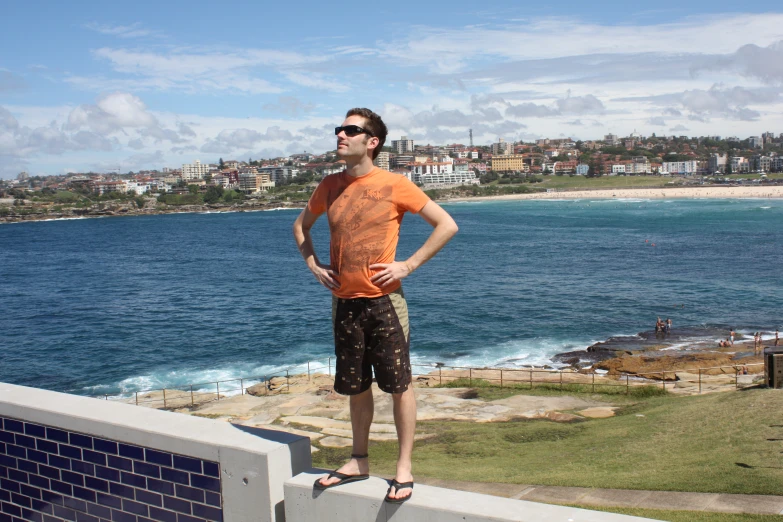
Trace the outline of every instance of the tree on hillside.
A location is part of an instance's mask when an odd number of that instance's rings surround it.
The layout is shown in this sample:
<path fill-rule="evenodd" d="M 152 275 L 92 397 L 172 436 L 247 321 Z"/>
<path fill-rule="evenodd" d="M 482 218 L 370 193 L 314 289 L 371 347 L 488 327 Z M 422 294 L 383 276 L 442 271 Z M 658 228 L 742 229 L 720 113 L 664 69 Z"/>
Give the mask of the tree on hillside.
<path fill-rule="evenodd" d="M 223 158 L 222 160 L 222 156 L 220 159 L 219 157 L 219 167 L 221 170 L 225 168 L 225 164 Z"/>

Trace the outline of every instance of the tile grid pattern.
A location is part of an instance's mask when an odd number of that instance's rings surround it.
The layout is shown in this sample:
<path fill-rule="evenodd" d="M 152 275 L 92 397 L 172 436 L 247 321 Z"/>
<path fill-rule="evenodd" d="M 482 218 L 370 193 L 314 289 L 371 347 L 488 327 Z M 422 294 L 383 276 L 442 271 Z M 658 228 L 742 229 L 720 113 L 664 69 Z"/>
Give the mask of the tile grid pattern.
<path fill-rule="evenodd" d="M 14 419 L 0 417 L 0 522 L 152 522 L 222 522 L 222 508 L 220 471 L 218 463 L 132 445 Z"/>

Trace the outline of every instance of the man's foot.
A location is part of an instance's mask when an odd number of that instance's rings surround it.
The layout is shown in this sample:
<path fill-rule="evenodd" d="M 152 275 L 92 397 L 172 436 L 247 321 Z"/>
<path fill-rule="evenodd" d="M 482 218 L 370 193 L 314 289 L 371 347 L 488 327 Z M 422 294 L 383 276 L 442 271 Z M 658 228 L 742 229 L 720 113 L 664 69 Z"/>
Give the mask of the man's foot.
<path fill-rule="evenodd" d="M 401 503 L 407 501 L 412 496 L 414 484 L 413 477 L 409 475 L 411 479 L 403 481 L 400 481 L 396 478 L 391 480 L 391 484 L 386 496 L 385 501 L 389 503 Z"/>
<path fill-rule="evenodd" d="M 325 489 L 347 483 L 362 480 L 369 478 L 369 470 L 368 455 L 351 455 L 351 460 L 343 466 L 326 476 L 316 480 L 315 487 L 321 489 Z"/>

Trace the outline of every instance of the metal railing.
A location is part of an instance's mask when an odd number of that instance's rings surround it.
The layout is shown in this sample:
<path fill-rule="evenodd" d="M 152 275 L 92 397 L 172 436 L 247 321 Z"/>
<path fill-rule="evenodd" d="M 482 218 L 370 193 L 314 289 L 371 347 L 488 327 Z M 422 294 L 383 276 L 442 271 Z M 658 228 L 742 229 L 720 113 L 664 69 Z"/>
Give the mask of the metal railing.
<path fill-rule="evenodd" d="M 555 385 L 561 390 L 567 390 L 569 386 L 590 386 L 592 392 L 603 387 L 625 388 L 625 393 L 630 394 L 631 387 L 657 385 L 658 379 L 663 390 L 667 389 L 667 375 L 671 376 L 677 373 L 689 373 L 697 375 L 698 393 L 702 393 L 708 371 L 729 369 L 733 370 L 735 389 L 741 388 L 738 376 L 751 367 L 764 366 L 764 363 L 644 372 L 644 377 L 625 373 L 617 375 L 600 374 L 594 371 L 586 372 L 540 368 L 482 368 L 420 363 L 411 367 L 430 369 L 425 373 L 413 373 L 413 379 L 420 381 L 436 381 L 438 386 L 461 379 L 468 379 L 468 388 L 479 382 L 498 383 L 499 388 L 510 387 L 533 389 L 535 385 Z M 106 393 L 100 398 L 124 401 L 141 405 L 160 403 L 164 409 L 189 407 L 220 400 L 228 395 L 245 395 L 253 386 L 262 385 L 263 393 L 253 390 L 253 395 L 276 395 L 290 393 L 292 382 L 306 375 L 307 381 L 326 370 L 326 375 L 332 376 L 332 357 L 325 361 L 310 361 L 301 365 L 263 376 L 246 377 L 133 392 L 131 396 L 110 396 Z M 659 374 L 661 379 L 650 378 Z M 741 387 L 756 385 L 752 382 Z M 724 376 L 732 374 L 724 372 Z"/>
<path fill-rule="evenodd" d="M 739 375 L 743 375 L 745 370 L 755 366 L 764 366 L 764 362 L 748 364 L 659 371 L 645 371 L 642 376 L 625 373 L 614 376 L 606 374 L 598 374 L 594 371 L 590 372 L 567 371 L 552 369 L 520 368 L 482 368 L 439 365 L 435 366 L 419 364 L 411 366 L 428 367 L 438 371 L 436 376 L 432 373 L 417 375 L 429 379 L 437 378 L 438 385 L 461 379 L 467 379 L 469 388 L 473 386 L 473 381 L 497 382 L 500 388 L 511 386 L 520 387 L 520 383 L 526 384 L 532 390 L 535 384 L 555 384 L 562 390 L 571 385 L 589 385 L 594 393 L 597 387 L 624 387 L 629 395 L 631 387 L 657 385 L 658 379 L 663 390 L 666 390 L 667 382 L 666 375 L 672 376 L 678 373 L 691 373 L 697 375 L 697 382 L 699 393 L 703 392 L 703 386 L 706 382 L 704 376 L 730 375 L 730 373 L 712 375 L 707 372 L 711 370 L 731 369 L 734 374 L 735 390 L 740 388 Z M 526 375 L 528 378 L 518 378 L 519 374 Z M 660 375 L 660 379 L 649 378 L 656 375 Z M 566 383 L 564 380 L 564 375 L 568 376 Z M 450 373 L 443 374 L 444 369 Z M 542 375 L 547 377 L 535 379 Z M 596 383 L 596 375 L 600 381 Z"/>

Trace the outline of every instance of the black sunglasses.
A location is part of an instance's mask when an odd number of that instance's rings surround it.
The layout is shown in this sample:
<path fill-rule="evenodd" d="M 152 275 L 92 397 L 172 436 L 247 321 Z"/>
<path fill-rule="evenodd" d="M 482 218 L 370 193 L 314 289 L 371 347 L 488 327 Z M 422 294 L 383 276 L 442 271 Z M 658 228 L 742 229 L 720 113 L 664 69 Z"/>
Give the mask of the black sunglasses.
<path fill-rule="evenodd" d="M 363 128 L 356 125 L 347 125 L 345 126 L 341 126 L 335 127 L 335 135 L 341 134 L 339 133 L 344 131 L 347 137 L 354 137 L 360 134 L 366 134 L 371 137 L 373 137 L 371 132 Z"/>

